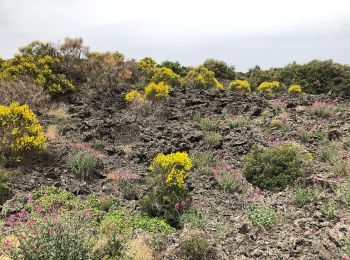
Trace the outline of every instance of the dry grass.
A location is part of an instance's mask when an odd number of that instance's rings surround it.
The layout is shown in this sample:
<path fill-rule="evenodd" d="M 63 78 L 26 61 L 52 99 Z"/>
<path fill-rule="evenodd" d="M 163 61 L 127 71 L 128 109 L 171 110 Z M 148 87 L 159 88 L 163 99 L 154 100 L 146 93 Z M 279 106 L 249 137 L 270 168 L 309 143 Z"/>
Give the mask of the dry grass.
<path fill-rule="evenodd" d="M 38 109 L 43 107 L 47 103 L 49 98 L 44 92 L 42 87 L 34 84 L 29 81 L 31 80 L 25 81 L 18 81 L 0 82 L 0 104 L 4 105 L 8 105 L 12 102 L 17 102 L 21 104 L 28 104 L 33 110 Z"/>
<path fill-rule="evenodd" d="M 52 141 L 57 139 L 59 135 L 58 126 L 53 124 L 52 125 L 48 125 L 45 133 L 45 136 L 47 139 Z"/>
<path fill-rule="evenodd" d="M 68 108 L 66 104 L 60 103 L 55 107 L 50 109 L 47 114 L 50 116 L 56 117 L 59 118 L 66 119 L 70 117 L 70 116 L 68 112 Z"/>
<path fill-rule="evenodd" d="M 145 241 L 147 240 L 145 236 L 143 235 L 139 235 L 134 239 L 130 241 L 129 242 L 127 248 L 127 255 L 131 257 L 134 260 L 150 260 L 155 259 L 153 250 L 147 245 Z"/>

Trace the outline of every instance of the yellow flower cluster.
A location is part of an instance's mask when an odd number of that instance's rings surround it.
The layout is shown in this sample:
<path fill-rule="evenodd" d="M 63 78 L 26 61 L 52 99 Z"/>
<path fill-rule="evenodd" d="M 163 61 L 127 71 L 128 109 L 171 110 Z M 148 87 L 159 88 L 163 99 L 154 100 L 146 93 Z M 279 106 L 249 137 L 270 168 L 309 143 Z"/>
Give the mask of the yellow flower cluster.
<path fill-rule="evenodd" d="M 292 84 L 288 89 L 288 93 L 301 93 L 302 91 L 302 89 L 300 85 L 296 84 Z"/>
<path fill-rule="evenodd" d="M 145 96 L 147 99 L 154 100 L 161 100 L 167 97 L 169 93 L 170 90 L 169 85 L 168 85 L 163 82 L 161 82 L 157 84 L 153 82 L 152 82 L 146 86 L 145 89 Z"/>
<path fill-rule="evenodd" d="M 134 89 L 130 91 L 125 95 L 125 101 L 129 103 L 136 104 L 142 103 L 144 99 L 142 94 L 138 91 Z"/>
<path fill-rule="evenodd" d="M 204 66 L 200 65 L 192 70 L 186 75 L 185 80 L 186 83 L 195 88 L 213 88 L 224 89 L 223 85 L 215 78 L 215 74 Z"/>
<path fill-rule="evenodd" d="M 263 82 L 259 85 L 257 89 L 259 91 L 257 92 L 264 93 L 271 93 L 276 91 L 276 89 L 279 89 L 280 85 L 281 84 L 277 81 L 274 81 L 270 82 Z"/>
<path fill-rule="evenodd" d="M 35 57 L 30 54 L 33 51 L 29 51 L 31 46 L 29 44 L 29 47 L 24 49 L 29 53 L 21 54 L 16 54 L 13 58 L 3 62 L 2 67 L 0 70 L 0 80 L 6 80 L 4 81 L 20 79 L 23 77 L 28 77 L 33 79 L 35 83 L 43 87 L 49 94 L 53 96 L 57 96 L 66 93 L 66 92 L 74 89 L 73 84 L 62 74 L 56 74 L 52 68 L 58 64 L 60 60 L 49 55 L 45 55 L 42 57 Z"/>
<path fill-rule="evenodd" d="M 174 87 L 181 86 L 181 78 L 178 74 L 174 73 L 172 69 L 164 67 L 160 67 L 162 68 L 155 68 L 155 73 L 151 79 L 152 82 L 157 83 L 163 82 L 169 85 Z"/>
<path fill-rule="evenodd" d="M 236 91 L 244 93 L 250 93 L 251 91 L 250 85 L 248 81 L 246 80 L 234 80 L 236 81 L 232 81 L 229 85 L 230 88 L 235 90 Z"/>
<path fill-rule="evenodd" d="M 21 161 L 23 152 L 35 150 L 40 151 L 45 149 L 45 138 L 40 124 L 39 123 L 37 118 L 28 105 L 20 105 L 17 103 L 12 103 L 8 106 L 4 106 L 0 105 L 0 151 L 5 156 L 9 156 L 17 161 Z"/>
<path fill-rule="evenodd" d="M 157 173 L 164 175 L 166 184 L 171 186 L 175 186 L 180 188 L 184 188 L 184 185 L 187 174 L 191 169 L 192 165 L 191 160 L 186 152 L 177 152 L 166 155 L 162 154 L 158 154 L 150 166 L 150 169 Z"/>
<path fill-rule="evenodd" d="M 148 71 L 153 70 L 156 66 L 156 61 L 154 60 L 150 57 L 146 57 L 142 59 L 137 62 L 136 64 L 138 68 L 144 71 Z"/>

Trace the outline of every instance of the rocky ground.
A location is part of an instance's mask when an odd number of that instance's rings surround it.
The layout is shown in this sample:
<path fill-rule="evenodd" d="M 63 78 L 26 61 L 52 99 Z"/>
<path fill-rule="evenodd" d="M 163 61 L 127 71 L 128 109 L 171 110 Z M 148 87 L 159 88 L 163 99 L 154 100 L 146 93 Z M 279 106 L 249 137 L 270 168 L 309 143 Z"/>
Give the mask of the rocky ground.
<path fill-rule="evenodd" d="M 204 231 L 214 249 L 212 259 L 341 259 L 343 240 L 350 228 L 349 212 L 340 189 L 344 181 L 334 170 L 338 162 L 347 156 L 348 148 L 350 110 L 348 101 L 340 97 L 303 95 L 295 96 L 280 94 L 263 95 L 259 94 L 242 94 L 226 91 L 178 89 L 172 92 L 167 101 L 137 110 L 129 109 L 124 100 L 124 95 L 130 88 L 126 86 L 107 91 L 97 91 L 89 95 L 77 93 L 63 103 L 52 104 L 50 108 L 37 112 L 49 139 L 47 151 L 40 158 L 28 165 L 15 169 L 11 169 L 10 185 L 12 196 L 2 207 L 2 215 L 6 216 L 16 211 L 31 192 L 50 185 L 64 188 L 84 197 L 89 193 L 108 194 L 119 197 L 122 205 L 134 210 L 138 210 L 138 199 L 142 197 L 146 190 L 144 179 L 148 172 L 147 167 L 158 153 L 168 153 L 178 151 L 188 151 L 191 155 L 198 151 L 212 151 L 217 160 L 236 169 L 242 169 L 244 156 L 256 145 L 267 146 L 274 142 L 294 141 L 304 145 L 306 149 L 314 155 L 314 159 L 308 171 L 308 176 L 297 181 L 299 185 L 311 187 L 315 185 L 322 187 L 318 199 L 308 205 L 298 206 L 293 201 L 294 188 L 290 187 L 283 191 L 274 193 L 262 191 L 258 197 L 270 205 L 276 210 L 278 218 L 277 224 L 266 230 L 253 225 L 244 214 L 243 206 L 255 195 L 256 189 L 243 178 L 237 192 L 228 192 L 220 189 L 213 175 L 201 173 L 198 169 L 191 173 L 188 182 L 193 200 L 193 207 L 204 217 Z M 88 149 L 99 158 L 99 166 L 93 177 L 85 181 L 78 180 L 67 168 L 66 159 L 69 152 L 77 149 Z M 125 200 L 114 183 L 113 173 L 124 171 L 139 176 L 134 182 L 137 192 L 136 198 Z M 158 259 L 182 259 L 177 246 L 182 236 L 192 228 L 186 226 L 171 235 L 168 239 L 167 249 L 156 254 Z M 324 138 L 338 145 L 338 158 L 334 163 L 324 162 L 319 159 L 318 152 L 329 144 L 319 141 Z M 205 141 L 208 131 L 201 127 L 200 118 L 207 117 L 217 121 L 213 131 L 219 133 L 223 138 L 216 143 L 210 145 Z M 331 117 L 323 118 L 310 113 L 311 107 L 316 101 L 333 103 L 337 108 Z M 340 205 L 335 218 L 326 218 L 322 212 L 323 204 L 331 198 Z M 271 126 L 271 120 L 279 117 L 288 126 L 284 128 Z M 303 130 L 311 133 L 307 140 L 302 140 L 300 134 Z M 230 122 L 240 119 L 245 123 L 230 127 Z"/>

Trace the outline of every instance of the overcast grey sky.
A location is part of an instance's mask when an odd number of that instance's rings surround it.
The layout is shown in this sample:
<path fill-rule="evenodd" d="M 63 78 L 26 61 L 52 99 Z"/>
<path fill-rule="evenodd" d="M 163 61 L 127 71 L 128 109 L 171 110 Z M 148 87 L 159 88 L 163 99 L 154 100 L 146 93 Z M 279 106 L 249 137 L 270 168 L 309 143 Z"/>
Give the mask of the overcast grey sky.
<path fill-rule="evenodd" d="M 86 45 L 97 51 L 120 51 L 130 58 L 140 59 L 146 56 L 152 56 L 159 62 L 166 59 L 177 60 L 186 65 L 196 65 L 201 63 L 207 58 L 221 59 L 243 71 L 257 64 L 264 68 L 284 65 L 292 61 L 303 63 L 313 59 L 327 59 L 331 58 L 340 63 L 350 63 L 350 0 L 225 0 L 179 0 L 175 1 L 155 0 L 29 0 L 0 0 L 0 56 L 8 58 L 17 52 L 18 48 L 36 39 L 55 42 L 62 41 L 65 36 L 76 37 L 83 37 Z"/>

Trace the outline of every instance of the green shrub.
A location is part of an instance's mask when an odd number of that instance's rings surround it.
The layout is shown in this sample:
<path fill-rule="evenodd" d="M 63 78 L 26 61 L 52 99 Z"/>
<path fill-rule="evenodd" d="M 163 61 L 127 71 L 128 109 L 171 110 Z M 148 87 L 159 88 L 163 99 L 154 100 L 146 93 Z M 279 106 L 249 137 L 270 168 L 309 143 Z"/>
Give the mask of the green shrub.
<path fill-rule="evenodd" d="M 311 113 L 319 117 L 324 118 L 328 118 L 332 116 L 335 112 L 336 108 L 334 104 L 325 102 L 314 102 L 311 108 Z"/>
<path fill-rule="evenodd" d="M 214 119 L 208 118 L 210 117 L 206 117 L 202 119 L 200 119 L 200 127 L 201 129 L 206 131 L 210 131 L 214 130 L 218 128 L 218 121 Z"/>
<path fill-rule="evenodd" d="M 241 183 L 242 180 L 240 171 L 235 170 L 230 168 L 231 167 L 221 166 L 223 167 L 218 167 L 213 170 L 214 176 L 214 177 L 218 183 L 219 187 L 225 191 L 231 192 L 235 192 L 240 187 Z"/>
<path fill-rule="evenodd" d="M 77 152 L 69 153 L 67 163 L 69 169 L 78 177 L 84 180 L 85 179 L 91 176 L 94 172 L 97 165 L 97 161 L 95 157 L 91 154 L 83 151 L 79 151 Z"/>
<path fill-rule="evenodd" d="M 56 208 L 58 207 L 70 209 L 77 208 L 79 207 L 79 202 L 74 194 L 63 189 L 52 186 L 50 187 L 35 191 L 31 199 L 37 202 L 42 206 L 48 208 Z"/>
<path fill-rule="evenodd" d="M 294 192 L 293 196 L 294 196 L 293 200 L 295 204 L 302 206 L 313 202 L 315 201 L 317 197 L 317 193 L 315 190 L 307 189 L 298 189 Z"/>
<path fill-rule="evenodd" d="M 10 190 L 7 184 L 8 179 L 5 173 L 3 173 L 0 169 L 0 205 L 2 205 L 8 198 L 10 194 Z"/>
<path fill-rule="evenodd" d="M 234 119 L 229 122 L 229 126 L 231 129 L 236 128 L 242 127 L 248 123 L 248 120 L 242 117 L 241 117 Z"/>
<path fill-rule="evenodd" d="M 322 208 L 322 215 L 326 217 L 328 219 L 334 219 L 338 214 L 338 205 L 334 202 L 330 201 L 326 201 Z"/>
<path fill-rule="evenodd" d="M 318 155 L 320 159 L 322 162 L 326 162 L 335 163 L 338 156 L 338 145 L 335 143 L 331 142 L 326 144 L 324 144 L 326 145 L 319 150 Z"/>
<path fill-rule="evenodd" d="M 185 259 L 191 259 L 195 260 L 210 259 L 210 257 L 209 256 L 212 250 L 212 247 L 204 236 L 205 235 L 199 234 L 195 234 L 183 239 L 180 243 L 180 249 L 185 257 Z"/>
<path fill-rule="evenodd" d="M 298 177 L 304 176 L 305 172 L 305 167 L 312 159 L 310 153 L 301 149 L 298 145 L 291 143 L 285 143 L 274 147 L 254 149 L 245 159 L 244 174 L 249 182 L 261 188 L 275 191 L 283 189 L 288 185 L 293 183 Z"/>
<path fill-rule="evenodd" d="M 22 225 L 16 229 L 15 236 L 20 241 L 18 246 L 15 250 L 8 252 L 12 258 L 10 259 L 40 259 L 57 260 L 55 259 L 77 260 L 90 259 L 91 241 L 91 237 L 93 236 L 89 222 L 71 214 L 63 215 L 61 214 L 55 218 L 48 217 L 44 218 L 37 217 L 31 226 Z"/>
<path fill-rule="evenodd" d="M 212 167 L 216 166 L 216 162 L 217 163 L 212 152 L 210 151 L 201 152 L 197 151 L 192 154 L 192 160 L 195 171 L 200 174 L 208 175 L 212 175 L 213 171 Z"/>
<path fill-rule="evenodd" d="M 244 209 L 244 211 L 249 220 L 255 225 L 256 225 L 264 229 L 267 229 L 271 227 L 276 224 L 276 214 L 273 208 L 270 207 L 260 203 L 254 203 L 251 205 L 246 205 Z"/>
<path fill-rule="evenodd" d="M 203 217 L 199 212 L 192 210 L 193 211 L 186 212 L 180 216 L 180 224 L 183 228 L 185 224 L 190 224 L 192 227 L 200 229 L 204 229 L 205 225 L 205 223 Z"/>
<path fill-rule="evenodd" d="M 147 216 L 142 216 L 137 214 L 133 214 L 125 209 L 115 210 L 110 212 L 105 216 L 101 222 L 101 230 L 105 233 L 110 233 L 111 231 L 116 232 L 122 234 L 126 234 L 130 233 L 134 230 L 140 229 L 150 233 L 166 233 L 170 232 L 174 229 L 163 220 L 158 218 L 154 218 Z"/>
<path fill-rule="evenodd" d="M 313 60 L 305 64 L 300 64 L 292 63 L 280 69 L 276 79 L 281 81 L 288 85 L 296 83 L 302 85 L 305 92 L 315 94 L 328 93 L 330 90 L 334 93 L 338 93 L 343 91 L 348 94 L 350 94 L 349 90 L 350 76 L 350 66 L 336 63 L 331 60 L 319 61 L 321 60 Z"/>
<path fill-rule="evenodd" d="M 97 150 L 103 150 L 104 149 L 104 145 L 103 144 L 100 140 L 96 140 L 93 145 L 93 148 Z"/>
<path fill-rule="evenodd" d="M 214 73 L 203 66 L 199 66 L 195 68 L 191 70 L 190 70 L 184 79 L 186 84 L 191 87 L 196 88 L 208 89 L 212 88 L 223 89 L 223 85 L 215 78 L 215 74 Z"/>
<path fill-rule="evenodd" d="M 221 61 L 213 59 L 207 59 L 204 63 L 203 65 L 209 70 L 214 72 L 215 76 L 215 77 L 224 79 L 233 80 L 235 77 L 235 67 L 233 66 L 229 66 L 223 61 Z"/>
<path fill-rule="evenodd" d="M 211 133 L 207 134 L 204 138 L 204 142 L 210 147 L 212 147 L 218 144 L 222 141 L 222 135 L 218 133 Z"/>
<path fill-rule="evenodd" d="M 123 180 L 119 180 L 118 183 L 119 188 L 122 193 L 124 198 L 128 200 L 136 199 L 138 195 L 138 193 L 137 189 L 133 183 L 129 180 L 125 180 L 121 179 Z"/>
<path fill-rule="evenodd" d="M 302 129 L 298 131 L 299 139 L 300 137 L 301 142 L 305 143 L 309 142 L 309 141 L 311 137 L 311 135 L 309 131 L 305 130 L 302 130 Z"/>

